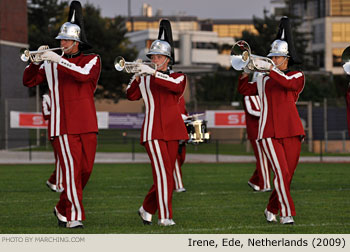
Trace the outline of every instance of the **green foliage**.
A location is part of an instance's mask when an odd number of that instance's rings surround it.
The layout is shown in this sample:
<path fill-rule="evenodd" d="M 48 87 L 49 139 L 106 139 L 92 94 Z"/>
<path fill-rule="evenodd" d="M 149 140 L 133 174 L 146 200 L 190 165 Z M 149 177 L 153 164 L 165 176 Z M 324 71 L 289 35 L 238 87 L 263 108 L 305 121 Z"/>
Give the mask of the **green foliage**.
<path fill-rule="evenodd" d="M 329 164 L 321 163 L 312 164 L 308 163 L 299 164 L 294 176 L 291 191 L 296 208 L 295 225 L 267 224 L 263 214 L 269 197 L 269 193 L 255 193 L 247 186 L 247 181 L 254 171 L 255 167 L 254 163 L 236 164 L 211 163 L 185 164 L 182 169 L 186 193 L 173 193 L 173 212 L 176 225 L 172 227 L 144 226 L 137 213 L 152 182 L 152 176 L 150 164 L 136 164 L 96 164 L 89 182 L 84 190 L 84 207 L 86 212 L 85 229 L 68 230 L 63 228 L 58 228 L 56 219 L 52 213 L 53 208 L 59 199 L 59 194 L 50 191 L 45 184 L 53 169 L 53 165 L 0 165 L 0 220 L 0 234 L 7 234 L 193 234 L 204 233 L 215 234 L 262 234 L 266 233 L 275 234 L 287 234 L 291 233 L 304 234 L 348 234 L 350 230 L 350 190 L 349 181 L 350 171 L 348 164 L 336 163 Z M 157 222 L 157 215 L 154 215 L 153 222 Z M 20 177 L 24 179 L 14 179 Z"/>
<path fill-rule="evenodd" d="M 129 42 L 125 36 L 127 31 L 125 25 L 125 20 L 119 16 L 111 19 L 109 18 L 101 18 L 100 10 L 96 8 L 88 2 L 84 7 L 84 24 L 88 40 L 93 46 L 91 51 L 100 54 L 102 61 L 102 69 L 98 88 L 96 92 L 96 98 L 106 98 L 114 100 L 116 103 L 123 95 L 123 89 L 130 79 L 129 75 L 115 70 L 114 65 L 114 59 L 118 56 L 122 56 L 129 60 L 133 60 L 136 56 L 136 50 L 128 46 Z"/>
<path fill-rule="evenodd" d="M 118 72 L 114 68 L 114 57 L 121 55 L 127 59 L 134 59 L 136 56 L 136 50 L 128 46 L 129 43 L 125 35 L 127 31 L 125 27 L 124 19 L 119 16 L 111 19 L 101 17 L 100 9 L 87 2 L 83 7 L 84 23 L 85 31 L 88 42 L 94 47 L 85 53 L 91 52 L 99 54 L 102 60 L 102 67 L 101 74 L 96 93 L 96 98 L 110 98 L 116 102 L 124 95 L 123 88 L 130 78 L 127 74 Z M 62 24 L 68 20 L 69 5 L 69 1 L 47 0 L 30 0 L 28 3 L 28 24 L 29 42 L 31 50 L 36 50 L 40 45 L 47 44 L 51 48 L 59 46 L 59 41 L 55 39 Z M 47 86 L 41 85 L 40 90 L 41 94 L 47 91 Z M 30 89 L 31 95 L 35 95 L 35 88 Z"/>
<path fill-rule="evenodd" d="M 57 35 L 60 28 L 60 24 L 63 24 L 67 19 L 68 13 L 67 9 L 68 1 L 48 0 L 28 0 L 27 4 L 28 18 L 28 34 L 29 50 L 37 50 L 38 47 L 42 45 L 47 45 L 51 48 L 59 47 L 56 39 L 55 38 Z M 39 85 L 40 96 L 47 92 L 48 88 L 47 85 Z M 30 96 L 34 96 L 36 92 L 36 88 L 34 87 L 29 89 Z"/>
<path fill-rule="evenodd" d="M 305 78 L 306 79 L 306 83 L 303 91 L 300 96 L 300 100 L 303 101 L 323 102 L 324 97 L 325 98 L 333 98 L 337 96 L 336 92 L 336 88 L 332 81 L 331 76 L 327 75 L 309 75 L 311 76 L 306 75 Z"/>
<path fill-rule="evenodd" d="M 232 71 L 216 72 L 215 73 L 203 76 L 196 84 L 196 97 L 198 101 L 207 102 L 211 102 L 220 101 L 223 105 L 224 103 L 228 104 L 232 101 L 237 100 L 240 96 L 237 90 L 237 83 L 238 74 Z"/>
<path fill-rule="evenodd" d="M 208 75 L 201 78 L 196 87 L 197 93 L 196 97 L 197 101 L 205 103 L 208 102 L 220 101 L 221 103 L 241 100 L 241 96 L 237 92 L 236 88 L 238 80 L 238 73 L 232 74 L 226 70 L 226 73 L 217 72 L 212 75 Z M 251 48 L 253 54 L 262 56 L 266 56 L 270 50 L 271 44 L 276 38 L 280 21 L 281 20 L 274 15 L 268 15 L 266 10 L 264 10 L 264 18 L 253 17 L 253 22 L 258 34 L 251 33 L 248 31 L 243 31 L 242 37 L 234 39 L 238 40 L 243 40 L 247 41 Z M 301 24 L 301 19 L 294 17 L 289 17 L 291 22 L 294 41 L 295 46 L 299 56 L 303 62 L 301 66 L 303 70 L 310 69 L 314 69 L 313 65 L 309 63 L 310 57 L 305 51 L 308 40 L 307 38 L 309 34 L 302 33 L 298 32 L 298 28 Z M 321 94 L 332 94 L 328 88 L 331 85 L 325 85 L 324 90 L 320 90 Z M 307 98 L 314 99 L 312 93 L 307 92 L 304 97 Z M 323 99 L 324 98 L 316 97 L 318 99 Z M 310 82 L 313 81 L 311 76 Z M 306 85 L 308 85 L 309 78 L 308 80 Z"/>
<path fill-rule="evenodd" d="M 264 11 L 264 19 L 253 17 L 253 23 L 255 28 L 258 32 L 258 34 L 254 34 L 248 31 L 243 31 L 241 38 L 234 38 L 237 40 L 245 40 L 250 46 L 253 54 L 262 56 L 266 56 L 270 49 L 271 44 L 275 38 L 278 30 L 279 22 L 274 15 L 268 16 L 266 11 Z"/>
<path fill-rule="evenodd" d="M 262 56 L 266 56 L 270 51 L 272 42 L 275 40 L 277 35 L 280 21 L 281 20 L 274 15 L 267 16 L 267 10 L 264 10 L 264 17 L 260 18 L 254 17 L 253 20 L 254 26 L 258 33 L 254 34 L 248 31 L 244 31 L 241 38 L 235 38 L 238 40 L 243 40 L 247 41 L 251 48 L 253 54 Z M 301 67 L 304 70 L 309 70 L 314 69 L 314 65 L 310 63 L 310 55 L 306 53 L 306 49 L 308 42 L 309 34 L 299 32 L 298 29 L 301 24 L 301 19 L 298 17 L 294 17 L 287 14 L 289 13 L 285 13 L 286 16 L 288 16 L 291 24 L 291 28 L 293 36 L 293 40 L 296 51 L 302 62 Z"/>
<path fill-rule="evenodd" d="M 57 40 L 55 40 L 61 25 L 67 20 L 68 13 L 67 9 L 68 1 L 50 0 L 30 0 L 27 5 L 28 13 L 28 39 L 31 50 L 35 50 L 41 45 L 48 45 L 52 48 L 58 46 Z"/>

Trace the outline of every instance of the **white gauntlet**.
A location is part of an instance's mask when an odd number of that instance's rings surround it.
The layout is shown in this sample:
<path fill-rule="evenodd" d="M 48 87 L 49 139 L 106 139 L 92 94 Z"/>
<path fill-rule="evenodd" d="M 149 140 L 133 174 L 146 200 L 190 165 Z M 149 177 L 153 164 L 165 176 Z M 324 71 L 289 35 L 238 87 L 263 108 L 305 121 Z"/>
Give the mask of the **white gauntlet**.
<path fill-rule="evenodd" d="M 272 65 L 272 64 L 266 61 L 258 59 L 257 58 L 254 62 L 255 66 L 259 69 L 257 70 L 265 71 L 269 71 L 271 69 Z"/>
<path fill-rule="evenodd" d="M 52 62 L 59 63 L 62 57 L 60 56 L 56 53 L 52 51 L 47 51 L 43 53 L 41 57 L 42 57 L 43 60 L 51 61 Z"/>
<path fill-rule="evenodd" d="M 43 55 L 40 53 L 36 53 L 33 57 L 33 63 L 36 65 L 42 64 L 41 63 L 43 60 L 41 56 Z M 49 49 L 49 46 L 47 45 L 41 45 L 37 50 L 37 51 L 41 51 Z"/>
<path fill-rule="evenodd" d="M 156 72 L 156 70 L 151 68 L 150 66 L 144 64 L 140 64 L 138 67 L 140 70 L 139 74 L 142 75 L 142 74 L 149 75 L 154 75 Z"/>

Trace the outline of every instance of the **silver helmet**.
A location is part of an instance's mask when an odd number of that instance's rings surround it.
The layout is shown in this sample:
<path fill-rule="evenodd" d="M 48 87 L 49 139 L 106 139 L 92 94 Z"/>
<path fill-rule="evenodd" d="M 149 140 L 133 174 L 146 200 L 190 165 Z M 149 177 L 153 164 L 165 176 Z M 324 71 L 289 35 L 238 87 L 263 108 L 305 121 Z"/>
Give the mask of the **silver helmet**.
<path fill-rule="evenodd" d="M 80 37 L 81 33 L 81 30 L 79 26 L 70 22 L 66 22 L 61 26 L 60 31 L 58 35 L 55 39 L 59 39 L 72 40 L 80 42 L 82 42 Z"/>
<path fill-rule="evenodd" d="M 146 54 L 148 58 L 151 58 L 152 55 L 156 55 L 156 54 L 160 55 L 164 55 L 170 58 L 172 62 L 171 52 L 171 48 L 170 44 L 166 41 L 162 40 L 155 40 L 151 45 L 148 53 Z"/>
<path fill-rule="evenodd" d="M 271 45 L 271 49 L 268 55 L 266 56 L 269 57 L 278 56 L 289 57 L 288 44 L 286 41 L 277 39 Z"/>

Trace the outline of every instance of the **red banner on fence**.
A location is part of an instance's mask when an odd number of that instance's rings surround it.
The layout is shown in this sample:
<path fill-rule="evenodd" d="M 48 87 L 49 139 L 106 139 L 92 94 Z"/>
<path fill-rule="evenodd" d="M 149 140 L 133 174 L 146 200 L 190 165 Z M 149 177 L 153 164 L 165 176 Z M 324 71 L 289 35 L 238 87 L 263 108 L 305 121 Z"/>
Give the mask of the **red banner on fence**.
<path fill-rule="evenodd" d="M 47 121 L 43 118 L 42 113 L 32 113 L 22 112 L 12 111 L 10 112 L 11 120 L 11 128 L 41 128 L 46 129 L 48 125 L 48 121 Z"/>
<path fill-rule="evenodd" d="M 215 111 L 206 111 L 206 115 L 207 125 L 208 128 L 245 128 L 246 126 L 245 118 L 245 114 L 243 110 L 238 110 L 226 111 L 219 110 Z"/>
<path fill-rule="evenodd" d="M 43 117 L 41 112 L 28 112 L 10 111 L 10 127 L 13 128 L 38 128 L 47 129 L 48 125 L 48 121 L 45 121 Z M 100 129 L 104 129 L 108 128 L 108 124 L 109 112 L 105 112 L 99 111 L 98 113 L 97 111 L 98 126 Z"/>

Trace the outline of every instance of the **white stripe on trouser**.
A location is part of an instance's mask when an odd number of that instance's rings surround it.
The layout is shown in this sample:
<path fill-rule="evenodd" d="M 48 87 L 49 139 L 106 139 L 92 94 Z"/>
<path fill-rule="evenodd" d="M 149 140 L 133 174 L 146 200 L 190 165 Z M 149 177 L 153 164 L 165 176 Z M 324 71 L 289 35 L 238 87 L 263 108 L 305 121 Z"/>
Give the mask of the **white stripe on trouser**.
<path fill-rule="evenodd" d="M 148 75 L 144 78 L 146 78 L 146 84 L 145 82 L 146 91 L 147 95 L 148 93 L 149 103 L 149 119 L 148 123 L 149 123 L 148 127 L 147 140 L 150 139 L 152 139 L 153 127 L 154 116 L 155 106 L 154 100 L 150 85 L 150 78 L 152 78 Z"/>
<path fill-rule="evenodd" d="M 155 171 L 156 175 L 156 186 L 158 194 L 158 197 L 159 211 L 161 219 L 165 219 L 164 206 L 163 200 L 162 183 L 160 173 L 157 156 L 155 154 L 153 146 L 152 147 L 153 141 L 151 140 L 149 141 L 148 142 L 149 146 L 153 161 Z"/>
<path fill-rule="evenodd" d="M 281 215 L 284 216 L 291 216 L 291 210 L 289 204 L 288 198 L 286 194 L 286 191 L 280 166 L 271 138 L 266 138 L 268 139 L 262 139 L 262 143 L 266 154 L 269 159 L 273 169 L 275 173 L 274 184 L 278 197 L 281 207 Z M 270 153 L 271 151 L 271 155 L 270 157 Z"/>
<path fill-rule="evenodd" d="M 179 163 L 177 159 L 176 159 L 175 163 L 175 167 L 173 175 L 174 175 L 175 187 L 175 189 L 178 189 L 183 188 L 182 180 L 180 170 Z"/>
<path fill-rule="evenodd" d="M 168 197 L 168 192 L 167 177 L 166 170 L 165 168 L 163 159 L 158 140 L 154 140 L 155 145 L 161 169 L 160 169 L 162 177 L 163 183 L 163 189 L 164 195 L 163 193 L 164 199 L 164 203 L 166 212 L 165 218 L 168 219 L 169 217 Z"/>
<path fill-rule="evenodd" d="M 269 174 L 267 161 L 266 157 L 264 153 L 261 149 L 259 145 L 258 139 L 257 141 L 256 139 L 256 144 L 258 152 L 259 157 L 260 169 L 262 174 L 264 186 L 263 190 L 264 189 L 270 188 Z"/>
<path fill-rule="evenodd" d="M 60 143 L 62 155 L 64 160 L 66 175 L 66 191 L 68 200 L 70 201 L 72 205 L 71 210 L 71 220 L 82 220 L 82 213 L 79 201 L 75 184 L 74 175 L 74 163 L 70 150 L 69 146 L 68 137 L 67 135 L 62 135 L 64 136 L 59 136 Z M 74 201 L 73 203 L 73 199 L 74 197 Z"/>
<path fill-rule="evenodd" d="M 263 170 L 265 174 L 266 178 L 264 181 L 264 188 L 271 188 L 270 181 L 269 169 L 268 162 L 266 155 L 262 152 L 263 156 L 262 154 L 263 162 L 262 160 L 263 164 Z"/>
<path fill-rule="evenodd" d="M 62 181 L 63 177 L 62 174 L 62 168 L 61 168 L 58 154 L 57 153 L 56 160 L 56 191 L 58 192 L 62 192 L 63 188 Z"/>

